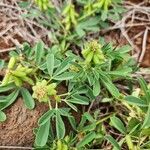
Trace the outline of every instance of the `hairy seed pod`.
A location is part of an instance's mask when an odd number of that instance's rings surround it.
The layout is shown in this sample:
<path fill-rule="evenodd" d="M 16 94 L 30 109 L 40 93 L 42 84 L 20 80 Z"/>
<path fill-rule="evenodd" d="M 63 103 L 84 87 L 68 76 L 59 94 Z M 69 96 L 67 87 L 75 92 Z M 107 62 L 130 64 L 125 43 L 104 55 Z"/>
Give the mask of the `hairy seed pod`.
<path fill-rule="evenodd" d="M 11 57 L 8 64 L 8 69 L 12 69 L 14 66 L 16 62 L 16 58 L 15 57 Z"/>
<path fill-rule="evenodd" d="M 2 82 L 2 84 L 3 86 L 8 84 L 10 77 L 10 73 L 8 72 L 6 72 L 6 74 L 3 79 Z"/>
<path fill-rule="evenodd" d="M 90 52 L 87 56 L 85 61 L 89 63 L 90 62 L 91 62 L 94 54 L 93 50 L 92 52 Z"/>
<path fill-rule="evenodd" d="M 16 86 L 21 87 L 23 83 L 22 83 L 21 79 L 14 76 L 13 75 L 13 79 L 14 81 Z"/>
<path fill-rule="evenodd" d="M 58 140 L 57 143 L 57 150 L 62 150 L 62 144 L 61 140 Z"/>
<path fill-rule="evenodd" d="M 68 146 L 65 144 L 63 144 L 62 149 L 63 150 L 68 150 Z"/>
<path fill-rule="evenodd" d="M 32 79 L 28 77 L 22 77 L 21 80 L 22 80 L 30 84 L 30 85 L 34 85 L 34 83 Z"/>
<path fill-rule="evenodd" d="M 94 64 L 101 64 L 101 62 L 99 58 L 98 58 L 96 54 L 95 56 L 94 54 L 93 59 Z"/>
<path fill-rule="evenodd" d="M 11 72 L 14 76 L 18 77 L 22 78 L 20 77 L 25 77 L 26 75 L 26 73 L 24 72 L 15 71 L 11 71 Z"/>

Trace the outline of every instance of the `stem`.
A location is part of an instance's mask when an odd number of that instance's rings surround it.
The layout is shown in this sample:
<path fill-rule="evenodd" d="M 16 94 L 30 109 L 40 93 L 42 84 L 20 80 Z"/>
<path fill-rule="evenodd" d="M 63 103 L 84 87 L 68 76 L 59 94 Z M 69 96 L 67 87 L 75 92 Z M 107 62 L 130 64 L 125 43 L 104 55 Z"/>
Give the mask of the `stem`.
<path fill-rule="evenodd" d="M 48 101 L 49 107 L 49 108 L 51 111 L 52 107 L 50 100 Z"/>
<path fill-rule="evenodd" d="M 98 125 L 98 124 L 103 122 L 108 119 L 113 115 L 115 114 L 114 113 L 110 114 L 109 116 L 107 116 L 104 118 L 96 122 L 96 125 Z"/>

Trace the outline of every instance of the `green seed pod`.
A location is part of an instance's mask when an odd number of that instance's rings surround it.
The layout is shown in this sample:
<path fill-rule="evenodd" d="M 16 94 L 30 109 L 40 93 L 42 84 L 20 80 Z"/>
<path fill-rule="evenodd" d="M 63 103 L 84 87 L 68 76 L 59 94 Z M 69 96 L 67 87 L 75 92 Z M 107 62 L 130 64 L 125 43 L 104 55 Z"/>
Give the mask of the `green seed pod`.
<path fill-rule="evenodd" d="M 70 139 L 70 138 L 71 137 L 67 136 L 63 139 L 68 143 Z"/>
<path fill-rule="evenodd" d="M 130 136 L 131 135 L 126 135 L 125 140 L 126 138 L 126 142 L 128 146 L 129 150 L 134 150 L 134 144 L 133 146 L 132 140 Z"/>
<path fill-rule="evenodd" d="M 87 56 L 85 61 L 88 63 L 90 63 L 92 60 L 94 54 L 93 50 L 92 52 L 90 52 Z"/>
<path fill-rule="evenodd" d="M 98 59 L 97 55 L 94 55 L 93 57 L 93 61 L 95 65 L 97 64 L 101 64 L 101 62 L 99 58 Z"/>
<path fill-rule="evenodd" d="M 32 79 L 28 77 L 22 77 L 21 80 L 22 80 L 30 84 L 30 85 L 34 85 L 34 83 Z"/>
<path fill-rule="evenodd" d="M 90 49 L 84 49 L 83 51 L 82 49 L 82 54 L 85 59 L 90 52 Z"/>
<path fill-rule="evenodd" d="M 26 76 L 26 73 L 24 72 L 15 71 L 11 71 L 11 72 L 14 76 L 19 77 L 21 78 Z"/>
<path fill-rule="evenodd" d="M 28 68 L 26 68 L 25 73 L 30 74 L 33 70 L 34 69 Z"/>
<path fill-rule="evenodd" d="M 2 82 L 2 84 L 3 86 L 8 84 L 10 77 L 10 73 L 8 72 L 6 72 L 6 74 L 3 79 Z"/>
<path fill-rule="evenodd" d="M 16 62 L 16 58 L 15 57 L 11 57 L 8 64 L 8 69 L 12 69 L 14 66 Z"/>
<path fill-rule="evenodd" d="M 62 144 L 61 140 L 58 140 L 57 143 L 57 150 L 64 150 L 62 148 Z"/>
<path fill-rule="evenodd" d="M 15 82 L 16 86 L 21 87 L 23 83 L 22 83 L 21 79 L 14 76 L 13 75 L 14 84 Z"/>
<path fill-rule="evenodd" d="M 62 145 L 62 150 L 68 150 L 68 146 L 65 144 Z"/>

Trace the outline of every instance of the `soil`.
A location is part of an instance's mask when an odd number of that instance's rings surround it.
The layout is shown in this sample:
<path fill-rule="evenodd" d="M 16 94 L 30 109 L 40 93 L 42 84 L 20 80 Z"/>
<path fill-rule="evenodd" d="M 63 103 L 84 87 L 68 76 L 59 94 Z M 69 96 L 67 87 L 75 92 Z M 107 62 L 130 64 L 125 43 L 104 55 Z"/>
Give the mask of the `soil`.
<path fill-rule="evenodd" d="M 8 108 L 5 112 L 7 116 L 7 120 L 3 123 L 0 123 L 0 145 L 7 146 L 33 146 L 34 140 L 33 129 L 37 127 L 37 121 L 42 114 L 48 109 L 47 105 L 42 103 L 36 103 L 36 107 L 34 110 L 30 110 L 26 109 L 21 98 L 19 98 L 15 103 Z M 104 35 L 107 41 L 111 41 L 113 40 L 116 44 L 117 45 L 121 45 L 126 44 L 128 43 L 125 38 L 124 38 L 120 35 L 120 31 L 113 31 L 106 34 Z M 147 43 L 147 49 L 142 63 L 141 66 L 146 67 L 150 67 L 150 34 L 149 32 Z M 132 37 L 138 33 L 145 30 L 145 28 L 144 28 L 135 27 L 130 29 L 130 34 L 129 32 L 130 37 Z M 0 39 L 0 51 L 1 49 L 5 49 L 15 46 L 10 43 L 5 42 L 1 37 Z M 141 37 L 135 39 L 134 42 L 141 50 L 142 45 L 142 41 L 143 35 L 141 35 Z M 7 58 L 7 53 L 0 53 L 0 58 Z M 16 37 L 22 44 L 23 40 L 24 39 L 20 39 L 20 37 Z M 141 2 L 141 0 L 130 0 L 133 2 Z M 79 115 L 75 114 L 78 119 L 79 121 Z M 60 89 L 60 93 L 62 93 L 63 89 Z"/>
<path fill-rule="evenodd" d="M 22 99 L 20 98 L 12 105 L 8 109 L 7 108 L 5 112 L 7 116 L 7 120 L 5 122 L 1 123 L 0 124 L 0 145 L 3 146 L 32 146 L 33 144 L 34 138 L 33 129 L 38 126 L 37 125 L 38 118 L 47 110 L 48 110 L 48 106 L 46 104 L 40 103 L 37 102 L 36 107 L 34 110 L 30 110 L 25 107 Z"/>

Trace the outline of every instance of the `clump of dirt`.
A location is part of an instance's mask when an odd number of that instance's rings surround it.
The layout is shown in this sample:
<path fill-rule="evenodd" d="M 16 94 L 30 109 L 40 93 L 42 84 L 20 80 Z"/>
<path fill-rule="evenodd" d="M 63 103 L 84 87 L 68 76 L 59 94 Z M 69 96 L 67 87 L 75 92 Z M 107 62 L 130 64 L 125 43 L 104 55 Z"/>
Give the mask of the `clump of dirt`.
<path fill-rule="evenodd" d="M 20 97 L 12 106 L 7 109 L 6 110 L 5 112 L 7 116 L 7 120 L 5 122 L 1 123 L 0 124 L 0 145 L 3 146 L 33 146 L 35 135 L 34 137 L 33 130 L 36 126 L 37 128 L 37 122 L 40 116 L 47 110 L 48 110 L 48 106 L 45 104 L 36 102 L 36 108 L 32 110 L 27 109 L 24 105 L 23 101 Z"/>

